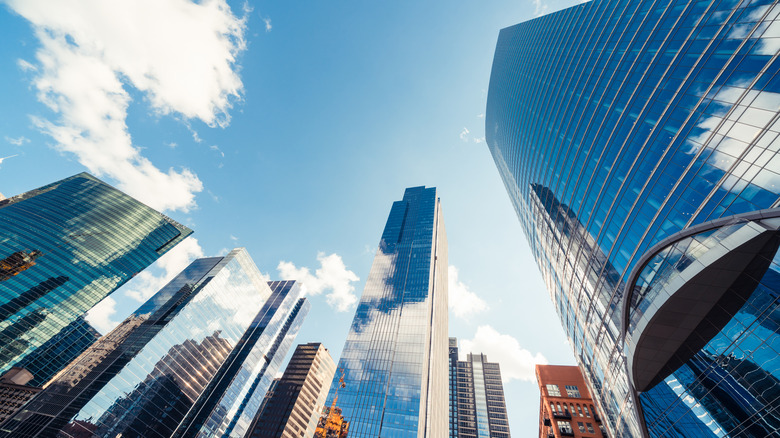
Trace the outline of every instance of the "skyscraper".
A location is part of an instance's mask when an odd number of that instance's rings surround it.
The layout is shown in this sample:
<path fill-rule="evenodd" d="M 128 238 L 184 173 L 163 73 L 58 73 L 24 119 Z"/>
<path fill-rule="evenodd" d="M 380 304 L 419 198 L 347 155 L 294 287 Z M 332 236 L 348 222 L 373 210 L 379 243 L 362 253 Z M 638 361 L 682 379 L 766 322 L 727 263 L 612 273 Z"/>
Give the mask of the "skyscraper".
<path fill-rule="evenodd" d="M 501 30 L 493 63 L 486 114 L 487 142 L 594 399 L 611 436 L 769 436 L 780 428 L 779 344 L 780 310 L 775 298 L 780 292 L 778 246 L 780 174 L 778 110 L 780 106 L 778 7 L 773 1 L 639 1 L 596 0 Z"/>
<path fill-rule="evenodd" d="M 62 362 L 64 356 L 47 354 L 54 352 L 65 353 L 73 357 L 94 340 L 94 335 L 85 327 L 73 327 L 74 322 L 97 303 L 187 237 L 192 231 L 88 174 L 82 173 L 11 198 L 0 200 L 0 353 L 0 374 L 23 361 L 26 368 L 34 374 L 34 384 L 40 384 L 66 364 Z M 70 350 L 46 348 L 38 350 L 44 343 L 52 348 L 52 338 L 73 340 Z M 83 340 L 74 339 L 82 334 Z"/>
<path fill-rule="evenodd" d="M 301 295 L 300 287 L 293 281 L 266 283 L 244 249 L 235 249 L 224 257 L 201 258 L 195 261 L 115 329 L 99 340 L 66 368 L 32 401 L 0 427 L 0 437 L 51 437 L 61 430 L 71 435 L 167 437 L 176 436 L 243 436 L 308 311 L 309 304 Z"/>
<path fill-rule="evenodd" d="M 357 308 L 338 367 L 344 374 L 345 387 L 339 390 L 338 406 L 349 423 L 349 438 L 374 438 L 378 436 L 439 438 L 447 435 L 448 402 L 447 359 L 447 244 L 441 206 L 435 188 L 415 187 L 406 189 L 403 199 L 393 203 L 361 300 Z M 332 383 L 327 405 L 330 405 L 339 384 L 337 375 Z"/>
<path fill-rule="evenodd" d="M 540 411 L 539 438 L 558 438 L 568 436 L 576 438 L 607 438 L 601 420 L 593 404 L 579 368 L 575 366 L 536 365 L 535 369 L 537 381 L 540 389 Z"/>
<path fill-rule="evenodd" d="M 319 419 L 335 372 L 335 363 L 321 343 L 307 343 L 297 347 L 283 375 L 273 387 L 273 394 L 265 399 L 246 438 L 283 438 L 312 437 Z"/>
<path fill-rule="evenodd" d="M 489 437 L 494 438 L 510 438 L 508 419 L 499 364 L 488 362 L 487 355 L 468 353 L 465 361 L 458 361 L 457 338 L 449 338 L 450 372 L 450 437 L 467 438 Z"/>

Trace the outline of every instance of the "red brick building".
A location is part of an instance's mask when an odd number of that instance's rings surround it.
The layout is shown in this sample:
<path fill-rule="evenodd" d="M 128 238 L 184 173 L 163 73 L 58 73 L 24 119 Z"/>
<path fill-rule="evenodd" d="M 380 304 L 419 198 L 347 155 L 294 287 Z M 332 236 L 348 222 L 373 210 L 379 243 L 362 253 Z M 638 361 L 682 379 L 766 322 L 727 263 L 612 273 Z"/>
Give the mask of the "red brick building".
<path fill-rule="evenodd" d="M 607 436 L 580 371 L 577 366 L 536 365 L 536 374 L 540 390 L 539 438 L 564 438 L 568 437 L 583 438 L 606 438 Z"/>

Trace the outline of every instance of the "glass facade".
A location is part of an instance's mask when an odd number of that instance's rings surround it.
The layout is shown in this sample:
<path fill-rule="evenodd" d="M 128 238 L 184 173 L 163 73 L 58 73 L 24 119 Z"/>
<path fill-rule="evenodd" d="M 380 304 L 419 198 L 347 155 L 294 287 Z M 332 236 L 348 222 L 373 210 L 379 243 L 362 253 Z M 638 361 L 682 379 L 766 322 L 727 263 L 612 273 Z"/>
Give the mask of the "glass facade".
<path fill-rule="evenodd" d="M 403 199 L 393 203 L 361 300 L 357 308 L 338 366 L 344 373 L 345 386 L 339 390 L 337 404 L 349 426 L 349 438 L 445 437 L 448 431 L 447 329 L 447 245 L 441 205 L 434 188 L 416 187 L 406 189 Z M 339 383 L 337 374 L 331 386 L 327 405 L 331 404 Z"/>
<path fill-rule="evenodd" d="M 772 390 L 760 392 L 761 384 L 773 388 L 780 374 L 779 347 L 773 343 L 780 319 L 773 306 L 780 289 L 777 279 L 777 225 L 769 219 L 780 205 L 780 118 L 780 58 L 780 5 L 765 0 L 650 1 L 596 0 L 501 30 L 493 64 L 486 113 L 486 140 L 519 217 L 564 328 L 611 436 L 770 436 L 780 402 Z M 699 236 L 684 232 L 709 223 Z M 744 216 L 761 210 L 763 218 Z"/>
<path fill-rule="evenodd" d="M 91 345 L 99 339 L 101 335 L 81 316 L 43 344 L 32 354 L 25 357 L 15 366 L 23 368 L 32 373 L 34 377 L 28 384 L 32 386 L 42 386 L 82 353 Z"/>
<path fill-rule="evenodd" d="M 65 364 L 63 356 L 52 356 L 46 353 L 66 353 L 70 359 L 79 354 L 75 350 L 65 351 L 52 345 L 53 339 L 67 338 L 80 348 L 94 340 L 94 334 L 84 327 L 78 328 L 73 326 L 77 319 L 101 300 L 148 266 L 189 235 L 192 231 L 88 174 L 82 173 L 20 195 L 0 201 L 0 306 L 0 373 L 23 362 L 34 367 L 36 384 L 42 384 Z M 80 333 L 84 339 L 76 339 Z"/>
<path fill-rule="evenodd" d="M 457 361 L 458 353 L 457 342 L 456 338 L 450 338 L 450 427 L 449 436 L 464 438 L 510 438 L 508 419 L 499 364 L 488 362 L 485 355 L 468 353 L 466 361 Z"/>
<path fill-rule="evenodd" d="M 244 249 L 235 249 L 224 257 L 203 258 L 195 261 L 115 329 L 89 348 L 65 369 L 32 401 L 0 427 L 0 437 L 34 437 L 55 436 L 60 430 L 67 435 L 108 437 L 123 436 L 161 437 L 182 436 L 241 436 L 249 425 L 268 386 L 293 340 L 309 306 L 296 282 L 266 282 Z"/>

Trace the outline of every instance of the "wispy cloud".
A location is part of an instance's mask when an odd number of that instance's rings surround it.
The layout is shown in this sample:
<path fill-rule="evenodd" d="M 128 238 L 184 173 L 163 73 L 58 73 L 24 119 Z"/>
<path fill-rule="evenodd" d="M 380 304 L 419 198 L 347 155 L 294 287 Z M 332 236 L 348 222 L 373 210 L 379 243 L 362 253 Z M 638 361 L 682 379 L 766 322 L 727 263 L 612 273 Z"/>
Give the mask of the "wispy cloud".
<path fill-rule="evenodd" d="M 189 237 L 177 245 L 148 268 L 137 275 L 120 289 L 125 295 L 139 302 L 144 302 L 156 293 L 194 260 L 203 257 L 204 253 L 197 240 L 193 237 Z"/>
<path fill-rule="evenodd" d="M 459 135 L 459 138 L 463 141 L 468 141 L 468 136 L 470 132 L 466 127 L 464 127 Z"/>
<path fill-rule="evenodd" d="M 5 136 L 5 140 L 9 143 L 16 146 L 21 146 L 25 144 L 30 142 L 30 141 L 27 137 L 22 136 L 15 138 Z"/>
<path fill-rule="evenodd" d="M 334 253 L 327 256 L 323 253 L 318 253 L 317 258 L 321 266 L 312 274 L 308 268 L 304 267 L 298 268 L 292 262 L 282 261 L 276 267 L 282 279 L 300 281 L 306 294 L 311 295 L 318 295 L 324 292 L 329 291 L 326 295 L 326 299 L 329 305 L 338 311 L 344 312 L 350 309 L 357 301 L 357 297 L 354 292 L 355 288 L 352 283 L 359 281 L 359 277 L 353 272 L 347 269 L 341 257 Z"/>
<path fill-rule="evenodd" d="M 538 17 L 543 15 L 547 12 L 548 8 L 548 4 L 543 0 L 532 0 L 534 5 L 534 14 Z"/>
<path fill-rule="evenodd" d="M 522 348 L 516 338 L 499 332 L 489 325 L 484 325 L 478 327 L 473 339 L 469 340 L 461 340 L 461 353 L 482 353 L 487 355 L 489 360 L 500 364 L 502 379 L 504 383 L 517 379 L 517 380 L 535 382 L 535 364 L 548 364 L 547 359 L 540 353 L 532 354 L 529 350 Z"/>
<path fill-rule="evenodd" d="M 449 308 L 453 315 L 462 318 L 467 318 L 476 313 L 482 312 L 488 308 L 486 302 L 480 298 L 477 294 L 470 290 L 467 285 L 460 281 L 458 269 L 454 266 L 449 266 L 448 271 L 448 298 Z"/>
<path fill-rule="evenodd" d="M 272 29 L 271 19 L 268 17 L 262 17 L 262 19 L 265 25 L 265 30 L 266 32 L 270 32 Z"/>
<path fill-rule="evenodd" d="M 220 156 L 224 158 L 225 156 L 224 152 L 216 145 L 212 145 L 211 147 L 210 145 L 210 149 L 217 152 Z"/>
<path fill-rule="evenodd" d="M 58 115 L 55 121 L 33 118 L 36 126 L 55 140 L 58 149 L 75 154 L 81 164 L 97 175 L 117 179 L 119 188 L 158 209 L 186 211 L 195 206 L 195 194 L 204 188 L 197 176 L 187 168 L 160 170 L 134 146 L 126 123 L 127 109 L 131 99 L 126 87 L 132 87 L 141 92 L 154 110 L 161 115 L 176 114 L 187 120 L 198 119 L 211 126 L 225 126 L 230 122 L 229 110 L 242 91 L 242 83 L 236 69 L 236 55 L 244 49 L 245 19 L 234 16 L 225 0 L 206 0 L 199 2 L 184 0 L 121 0 L 110 2 L 98 0 L 65 0 L 54 2 L 43 0 L 8 0 L 9 7 L 31 22 L 40 43 L 35 64 L 19 60 L 21 69 L 35 72 L 33 80 L 39 99 Z"/>
<path fill-rule="evenodd" d="M 13 157 L 19 156 L 15 154 L 15 155 L 8 156 L 0 158 L 0 164 L 1 164 L 6 160 L 10 158 L 15 158 Z"/>

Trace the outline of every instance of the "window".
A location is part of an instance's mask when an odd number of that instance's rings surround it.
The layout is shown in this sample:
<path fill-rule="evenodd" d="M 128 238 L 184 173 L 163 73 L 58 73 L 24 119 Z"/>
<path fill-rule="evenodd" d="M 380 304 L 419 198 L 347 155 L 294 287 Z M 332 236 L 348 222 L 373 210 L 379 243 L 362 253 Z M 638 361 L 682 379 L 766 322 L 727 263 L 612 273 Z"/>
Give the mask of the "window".
<path fill-rule="evenodd" d="M 555 404 L 551 402 L 550 404 L 551 408 L 551 413 L 554 414 L 557 412 L 555 406 Z"/>
<path fill-rule="evenodd" d="M 581 433 L 585 433 L 586 430 L 584 425 L 583 422 L 577 422 L 578 428 Z"/>
<path fill-rule="evenodd" d="M 560 432 L 565 433 L 572 433 L 573 431 L 571 427 L 571 424 L 567 421 L 559 421 L 561 420 L 557 421 L 557 425 Z"/>
<path fill-rule="evenodd" d="M 581 396 L 578 387 L 574 385 L 565 385 L 566 392 L 568 396 L 568 397 L 575 398 L 580 398 Z"/>
<path fill-rule="evenodd" d="M 580 417 L 584 416 L 583 415 L 583 413 L 580 405 L 578 404 L 575 406 L 577 407 L 577 411 Z"/>
<path fill-rule="evenodd" d="M 558 385 L 552 384 L 547 384 L 546 387 L 548 394 L 548 396 L 553 396 L 560 397 L 561 395 L 560 389 L 559 389 Z"/>
<path fill-rule="evenodd" d="M 583 406 L 584 412 L 586 417 L 590 417 L 590 414 L 587 406 Z"/>
<path fill-rule="evenodd" d="M 592 425 L 592 423 L 586 423 L 587 428 L 589 433 L 593 434 L 594 433 L 595 433 L 594 429 Z"/>

